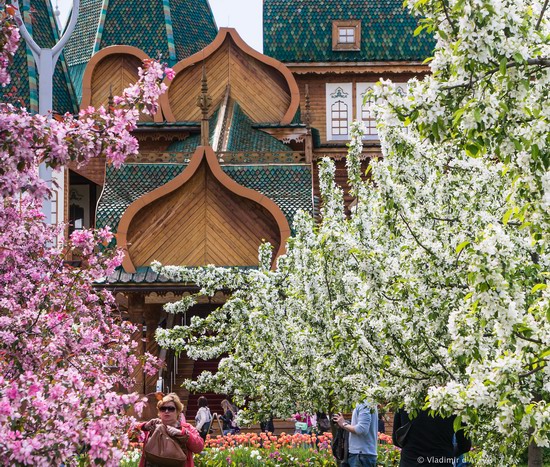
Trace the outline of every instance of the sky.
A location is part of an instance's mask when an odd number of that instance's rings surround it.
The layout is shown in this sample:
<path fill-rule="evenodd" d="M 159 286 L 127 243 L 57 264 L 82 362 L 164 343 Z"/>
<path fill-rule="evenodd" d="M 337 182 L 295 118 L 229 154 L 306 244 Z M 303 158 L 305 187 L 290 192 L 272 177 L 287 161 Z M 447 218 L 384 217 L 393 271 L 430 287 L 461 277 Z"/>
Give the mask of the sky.
<path fill-rule="evenodd" d="M 255 49 L 261 52 L 263 50 L 262 37 L 262 0 L 209 0 L 218 27 L 231 27 L 235 28 L 246 43 Z M 64 22 L 67 18 L 74 0 L 50 0 L 55 8 L 56 2 L 61 12 L 61 17 Z M 138 8 L 140 2 L 149 0 L 133 0 Z"/>

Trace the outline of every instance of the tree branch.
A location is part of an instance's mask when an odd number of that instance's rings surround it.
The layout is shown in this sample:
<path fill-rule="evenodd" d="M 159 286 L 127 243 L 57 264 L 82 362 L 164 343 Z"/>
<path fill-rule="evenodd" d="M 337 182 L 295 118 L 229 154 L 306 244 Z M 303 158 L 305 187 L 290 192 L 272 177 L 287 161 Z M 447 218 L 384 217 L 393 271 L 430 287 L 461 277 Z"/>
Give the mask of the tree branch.
<path fill-rule="evenodd" d="M 402 220 L 418 245 L 424 249 L 427 252 L 434 257 L 438 257 L 430 249 L 422 244 L 414 232 L 405 218 L 402 213 L 399 213 L 399 215 Z"/>
<path fill-rule="evenodd" d="M 500 70 L 500 67 L 496 67 L 483 74 L 479 79 L 475 80 L 471 79 L 468 83 L 463 83 L 446 86 L 441 87 L 442 90 L 449 90 L 459 88 L 472 88 L 474 83 L 476 83 L 490 76 L 496 72 Z M 528 59 L 525 63 L 529 66 L 538 65 L 544 68 L 546 67 L 550 67 L 550 58 L 534 58 L 532 59 Z M 506 69 L 514 68 L 522 64 L 514 61 L 506 63 Z"/>
<path fill-rule="evenodd" d="M 425 343 L 429 351 L 446 373 L 455 381 L 457 381 L 457 379 L 447 368 L 444 364 L 439 357 L 436 352 L 433 351 L 429 344 L 428 340 L 425 335 L 420 330 L 420 335 L 422 339 Z"/>
<path fill-rule="evenodd" d="M 535 30 L 539 30 L 540 26 L 546 10 L 548 6 L 549 0 L 545 0 L 545 2 L 543 6 L 539 17 L 537 23 L 535 27 Z"/>

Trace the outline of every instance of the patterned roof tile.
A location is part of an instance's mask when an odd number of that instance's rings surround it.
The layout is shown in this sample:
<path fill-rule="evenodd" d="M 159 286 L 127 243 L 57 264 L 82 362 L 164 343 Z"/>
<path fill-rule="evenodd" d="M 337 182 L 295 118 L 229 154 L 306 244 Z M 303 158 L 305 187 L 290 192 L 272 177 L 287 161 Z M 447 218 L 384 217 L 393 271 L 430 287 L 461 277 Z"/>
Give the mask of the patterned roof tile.
<path fill-rule="evenodd" d="M 223 171 L 241 185 L 259 192 L 271 199 L 278 205 L 291 225 L 296 212 L 300 209 L 313 213 L 312 184 L 312 177 L 310 165 L 292 164 L 284 165 L 263 165 L 259 166 L 247 165 L 226 165 L 222 166 Z M 131 203 L 143 195 L 167 183 L 185 170 L 186 164 L 158 164 L 125 164 L 119 169 L 115 169 L 109 165 L 106 169 L 106 179 L 103 192 L 98 204 L 96 224 L 98 228 L 109 226 L 115 233 L 121 217 L 124 212 Z"/>
<path fill-rule="evenodd" d="M 125 286 L 155 284 L 185 284 L 186 282 L 182 280 L 175 280 L 169 279 L 162 275 L 153 271 L 150 266 L 141 266 L 136 268 L 136 273 L 128 273 L 121 267 L 116 268 L 114 272 L 108 277 L 94 283 L 95 285 L 101 287 L 110 287 L 117 286 L 121 288 Z M 239 266 L 235 268 L 242 270 L 246 270 L 257 269 L 257 266 Z"/>
<path fill-rule="evenodd" d="M 10 70 L 13 82 L 5 88 L 0 88 L 0 98 L 5 102 L 24 107 L 33 112 L 38 112 L 38 77 L 36 64 L 30 50 L 22 38 L 19 47 L 14 57 L 14 61 Z M 59 38 L 55 18 L 49 0 L 32 0 L 29 2 L 22 2 L 23 13 L 29 32 L 40 47 L 52 48 Z M 53 110 L 59 113 L 72 112 L 77 112 L 75 97 L 67 71 L 65 57 L 62 53 L 56 65 L 53 80 Z"/>
<path fill-rule="evenodd" d="M 270 135 L 253 128 L 253 122 L 244 112 L 238 103 L 235 103 L 230 128 L 227 151 L 241 152 L 246 151 L 285 152 L 290 151 L 289 147 Z"/>
<path fill-rule="evenodd" d="M 263 12 L 264 46 L 264 53 L 283 62 L 351 62 L 376 61 L 421 61 L 432 55 L 434 43 L 430 37 L 423 35 L 413 37 L 413 33 L 417 26 L 417 21 L 403 6 L 402 0 L 385 0 L 369 2 L 362 0 L 264 0 Z M 333 20 L 361 20 L 361 51 L 332 51 L 332 24 Z"/>
<path fill-rule="evenodd" d="M 87 63 L 93 54 L 106 47 L 114 45 L 130 45 L 140 49 L 153 58 L 160 58 L 172 64 L 197 52 L 207 46 L 216 36 L 217 30 L 213 15 L 207 0 L 149 0 L 137 3 L 131 0 L 81 0 L 81 11 L 75 31 L 66 48 L 67 60 L 70 68 Z M 81 88 L 82 72 L 78 70 L 71 73 L 76 90 Z"/>

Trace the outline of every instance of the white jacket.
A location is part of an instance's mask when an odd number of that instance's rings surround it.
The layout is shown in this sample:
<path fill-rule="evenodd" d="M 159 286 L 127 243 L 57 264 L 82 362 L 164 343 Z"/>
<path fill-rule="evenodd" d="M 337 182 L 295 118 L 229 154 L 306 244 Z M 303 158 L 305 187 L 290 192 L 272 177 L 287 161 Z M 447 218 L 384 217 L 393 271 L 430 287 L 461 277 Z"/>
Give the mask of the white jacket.
<path fill-rule="evenodd" d="M 196 424 L 196 429 L 200 432 L 203 426 L 204 425 L 212 420 L 212 416 L 209 408 L 207 407 L 200 407 L 197 413 L 195 418 Z"/>

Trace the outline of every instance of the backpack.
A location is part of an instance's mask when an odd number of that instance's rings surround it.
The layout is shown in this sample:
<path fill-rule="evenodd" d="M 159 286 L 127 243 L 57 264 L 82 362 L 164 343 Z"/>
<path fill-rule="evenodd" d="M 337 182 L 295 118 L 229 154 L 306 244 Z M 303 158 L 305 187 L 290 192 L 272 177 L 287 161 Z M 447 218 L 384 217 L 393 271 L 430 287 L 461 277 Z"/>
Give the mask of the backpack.
<path fill-rule="evenodd" d="M 349 432 L 343 428 L 339 427 L 336 432 L 331 444 L 332 451 L 335 459 L 341 462 L 347 462 L 348 457 L 349 441 Z"/>
<path fill-rule="evenodd" d="M 213 419 L 209 408 L 205 406 L 205 410 L 207 413 L 207 420 L 203 425 L 201 428 L 200 432 L 201 436 L 205 439 L 206 435 L 210 433 Z"/>

